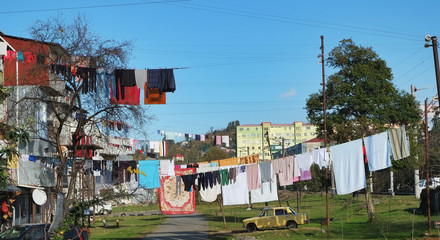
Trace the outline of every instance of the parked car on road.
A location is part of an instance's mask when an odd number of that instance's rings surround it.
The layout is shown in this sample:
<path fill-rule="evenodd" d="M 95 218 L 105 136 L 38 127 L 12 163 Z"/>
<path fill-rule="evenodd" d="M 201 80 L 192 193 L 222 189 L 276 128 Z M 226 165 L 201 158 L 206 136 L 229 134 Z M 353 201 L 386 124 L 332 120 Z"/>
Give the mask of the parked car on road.
<path fill-rule="evenodd" d="M 288 227 L 289 229 L 293 229 L 300 225 L 304 224 L 308 224 L 309 220 L 307 214 L 296 213 L 289 207 L 276 207 L 270 208 L 268 207 L 263 209 L 261 213 L 256 217 L 244 219 L 243 221 L 243 225 L 249 232 L 253 232 L 259 229 L 269 228 L 284 227 Z"/>
<path fill-rule="evenodd" d="M 51 238 L 48 232 L 50 225 L 49 223 L 39 223 L 35 224 L 25 224 L 13 226 L 12 228 L 0 233 L 0 239 L 19 240 L 50 240 Z M 87 229 L 83 229 L 79 227 L 71 226 L 71 229 L 67 231 L 61 233 L 65 239 L 80 240 L 88 240 L 90 236 L 90 231 Z"/>

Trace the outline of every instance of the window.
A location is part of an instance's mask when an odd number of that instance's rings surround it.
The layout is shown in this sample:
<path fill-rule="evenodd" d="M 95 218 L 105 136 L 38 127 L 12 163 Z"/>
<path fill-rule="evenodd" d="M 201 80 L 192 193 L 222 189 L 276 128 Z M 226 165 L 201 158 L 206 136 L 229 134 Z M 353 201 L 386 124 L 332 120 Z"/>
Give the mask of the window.
<path fill-rule="evenodd" d="M 290 136 L 290 133 L 286 133 L 285 136 Z"/>
<path fill-rule="evenodd" d="M 255 137 L 255 134 L 251 134 L 251 137 Z"/>
<path fill-rule="evenodd" d="M 275 215 L 278 215 L 276 216 L 281 215 L 287 215 L 287 211 L 284 209 L 276 209 L 275 211 Z"/>
<path fill-rule="evenodd" d="M 296 130 L 301 130 L 301 127 L 295 127 Z"/>
<path fill-rule="evenodd" d="M 254 129 L 257 130 L 258 130 L 258 128 Z"/>
<path fill-rule="evenodd" d="M 248 131 L 249 131 L 249 128 L 245 129 Z"/>
<path fill-rule="evenodd" d="M 291 130 L 291 127 L 289 127 L 289 130 Z"/>
<path fill-rule="evenodd" d="M 244 134 L 241 136 L 244 138 L 247 136 Z"/>
<path fill-rule="evenodd" d="M 261 146 L 260 147 L 259 145 L 258 150 L 261 150 Z"/>
<path fill-rule="evenodd" d="M 252 149 L 253 150 L 256 148 L 253 146 Z"/>
<path fill-rule="evenodd" d="M 310 126 L 307 126 L 306 129 L 309 130 L 310 130 Z"/>
<path fill-rule="evenodd" d="M 239 131 L 243 131 L 243 128 L 239 128 Z"/>
<path fill-rule="evenodd" d="M 307 133 L 304 133 L 304 136 L 307 136 Z"/>
<path fill-rule="evenodd" d="M 246 141 L 244 140 L 241 142 L 244 144 L 246 144 Z"/>

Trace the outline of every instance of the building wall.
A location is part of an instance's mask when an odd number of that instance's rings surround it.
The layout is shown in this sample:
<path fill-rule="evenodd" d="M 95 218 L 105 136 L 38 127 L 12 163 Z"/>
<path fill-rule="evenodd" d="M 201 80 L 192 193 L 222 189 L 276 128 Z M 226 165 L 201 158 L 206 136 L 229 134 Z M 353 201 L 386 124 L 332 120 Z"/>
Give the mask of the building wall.
<path fill-rule="evenodd" d="M 316 127 L 310 124 L 299 122 L 295 122 L 292 124 L 272 124 L 269 122 L 264 122 L 260 124 L 253 124 L 237 126 L 237 156 L 244 156 L 248 155 L 248 147 L 249 149 L 249 155 L 255 154 L 259 154 L 261 159 L 270 159 L 271 155 L 269 154 L 282 150 L 283 140 L 284 138 L 284 148 L 290 147 L 316 137 Z M 271 147 L 269 148 L 265 134 L 267 133 Z"/>
<path fill-rule="evenodd" d="M 20 52 L 32 54 L 33 58 L 29 61 L 18 61 L 18 85 L 49 85 L 49 69 L 47 63 L 47 59 L 49 52 L 49 45 L 27 39 L 16 38 L 7 36 L 2 36 L 15 50 Z M 11 86 L 16 85 L 17 68 L 16 67 L 16 59 L 7 59 L 4 63 L 5 74 L 4 77 L 4 82 L 5 86 Z"/>

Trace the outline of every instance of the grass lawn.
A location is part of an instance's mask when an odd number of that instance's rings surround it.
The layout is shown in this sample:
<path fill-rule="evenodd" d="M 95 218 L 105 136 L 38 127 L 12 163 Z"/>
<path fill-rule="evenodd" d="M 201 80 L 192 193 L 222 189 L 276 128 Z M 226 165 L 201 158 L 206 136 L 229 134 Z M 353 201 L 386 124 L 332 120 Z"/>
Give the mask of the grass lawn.
<path fill-rule="evenodd" d="M 376 220 L 372 223 L 367 223 L 367 218 L 364 195 L 360 194 L 359 198 L 354 198 L 350 195 L 337 196 L 333 198 L 329 197 L 330 218 L 334 219 L 330 223 L 330 233 L 332 239 L 429 239 L 424 235 L 428 230 L 427 216 L 414 214 L 413 210 L 419 207 L 420 201 L 411 196 L 397 196 L 393 197 L 377 195 L 373 196 L 375 202 Z M 217 202 L 213 203 L 197 202 L 197 211 L 209 220 L 209 229 L 212 239 L 232 239 L 237 236 L 242 235 L 253 236 L 263 240 L 268 239 L 272 240 L 289 238 L 302 239 L 326 239 L 326 226 L 321 226 L 321 221 L 326 219 L 325 194 L 303 194 L 300 209 L 300 213 L 308 213 L 310 224 L 300 226 L 294 230 L 289 230 L 285 228 L 258 231 L 254 233 L 247 233 L 242 226 L 242 219 L 256 216 L 264 208 L 264 204 L 252 204 L 252 210 L 246 210 L 248 205 L 236 206 L 225 206 L 224 210 L 227 224 L 225 229 L 221 211 Z M 297 211 L 296 193 L 293 193 L 288 201 L 291 208 Z M 440 235 L 437 229 L 433 225 L 431 237 L 436 237 Z M 440 221 L 440 216 L 432 213 L 432 221 Z M 278 202 L 269 202 L 268 206 L 278 206 Z M 282 201 L 283 206 L 287 205 L 286 201 Z"/>
<path fill-rule="evenodd" d="M 128 213 L 127 216 L 117 217 L 108 217 L 101 215 L 96 215 L 97 219 L 95 223 L 91 225 L 91 233 L 92 231 L 91 239 L 141 239 L 149 233 L 153 231 L 162 223 L 166 220 L 166 216 L 162 215 L 142 216 L 131 216 L 130 217 Z M 145 206 L 140 206 L 136 205 L 128 206 L 113 207 L 113 213 L 125 213 L 141 211 L 157 210 L 159 205 L 155 205 Z M 104 218 L 107 223 L 109 227 L 104 227 L 102 221 Z M 119 219 L 120 228 L 116 227 L 116 219 Z"/>

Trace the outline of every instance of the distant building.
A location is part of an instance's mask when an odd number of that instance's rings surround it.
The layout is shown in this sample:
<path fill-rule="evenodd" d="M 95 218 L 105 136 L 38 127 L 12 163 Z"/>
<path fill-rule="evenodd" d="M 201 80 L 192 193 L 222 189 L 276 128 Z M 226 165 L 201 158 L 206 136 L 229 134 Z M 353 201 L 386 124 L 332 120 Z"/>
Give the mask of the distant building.
<path fill-rule="evenodd" d="M 271 122 L 264 122 L 260 124 L 250 124 L 237 126 L 237 155 L 239 157 L 248 155 L 259 154 L 260 159 L 270 159 L 270 154 L 282 150 L 284 143 L 284 148 L 290 147 L 314 138 L 316 138 L 316 126 L 308 123 L 305 123 L 298 121 L 291 124 L 271 124 Z M 267 139 L 268 137 L 270 144 L 270 149 Z"/>
<path fill-rule="evenodd" d="M 324 139 L 316 138 L 314 138 L 290 147 L 285 148 L 284 153 L 285 156 L 289 156 L 308 152 L 312 152 L 313 150 L 318 149 L 324 147 Z M 279 152 L 272 152 L 273 159 L 281 158 L 283 156 L 283 152 L 281 151 L 277 151 Z"/>
<path fill-rule="evenodd" d="M 174 156 L 174 160 L 177 161 L 184 161 L 184 156 L 181 154 L 177 154 Z"/>

